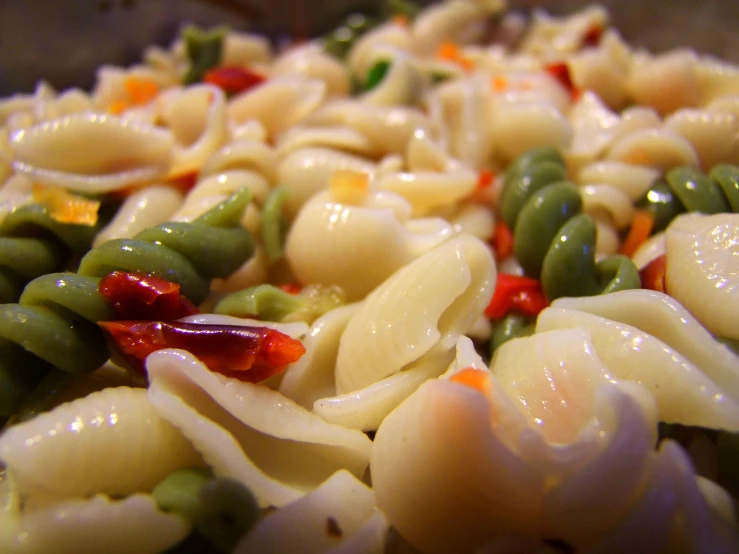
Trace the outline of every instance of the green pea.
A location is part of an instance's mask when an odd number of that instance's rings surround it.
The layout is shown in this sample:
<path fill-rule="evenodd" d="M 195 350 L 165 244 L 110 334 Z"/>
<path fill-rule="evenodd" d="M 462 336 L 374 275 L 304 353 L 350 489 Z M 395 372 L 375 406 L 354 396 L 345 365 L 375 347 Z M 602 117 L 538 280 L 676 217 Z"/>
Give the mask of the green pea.
<path fill-rule="evenodd" d="M 152 494 L 161 509 L 179 514 L 192 522 L 197 531 L 223 552 L 230 552 L 239 540 L 256 522 L 260 515 L 260 509 L 254 495 L 243 485 L 237 481 L 225 478 L 215 478 L 205 469 L 183 469 L 171 474 L 155 487 Z"/>
<path fill-rule="evenodd" d="M 537 191 L 550 184 L 565 180 L 566 176 L 564 167 L 557 163 L 546 160 L 539 163 L 521 168 L 507 173 L 500 198 L 500 210 L 502 218 L 511 229 L 515 228 L 516 221 L 528 198 Z"/>
<path fill-rule="evenodd" d="M 654 221 L 652 232 L 655 233 L 664 230 L 674 218 L 686 210 L 676 195 L 666 183 L 658 182 L 653 185 L 647 192 L 645 196 L 636 204 L 637 208 L 643 209 L 649 211 L 654 217 Z"/>
<path fill-rule="evenodd" d="M 535 327 L 526 317 L 516 314 L 509 314 L 496 323 L 490 342 L 490 351 L 491 355 L 504 343 L 512 339 L 523 336 L 528 336 L 533 334 Z"/>
<path fill-rule="evenodd" d="M 735 496 L 739 494 L 739 434 L 725 431 L 720 431 L 718 435 L 717 444 L 717 454 L 719 470 L 719 482 Z"/>
<path fill-rule="evenodd" d="M 553 300 L 562 297 L 590 296 L 629 289 L 640 288 L 639 273 L 631 260 L 624 256 L 613 256 L 596 264 L 594 260 L 596 236 L 596 225 L 589 216 L 582 214 L 571 218 L 560 230 L 544 260 L 541 277 L 542 285 L 547 298 Z"/>
<path fill-rule="evenodd" d="M 232 479 L 218 478 L 206 483 L 200 491 L 200 510 L 195 522 L 196 528 L 217 547 L 223 552 L 231 552 L 242 536 L 250 530 L 257 522 L 261 514 L 257 501 L 251 491 L 240 483 Z"/>
<path fill-rule="evenodd" d="M 272 190 L 265 201 L 261 217 L 260 225 L 261 235 L 264 247 L 265 253 L 270 262 L 277 262 L 283 255 L 284 241 L 288 223 L 283 213 L 283 206 L 288 194 L 287 190 L 281 187 Z"/>
<path fill-rule="evenodd" d="M 564 167 L 565 162 L 560 152 L 556 149 L 552 147 L 539 147 L 530 150 L 521 155 L 512 162 L 508 168 L 508 172 L 520 171 L 522 169 L 547 161 L 551 162 Z"/>
<path fill-rule="evenodd" d="M 700 212 L 706 214 L 724 213 L 729 211 L 729 205 L 718 184 L 710 178 L 694 168 L 688 167 L 677 167 L 669 171 L 666 175 L 666 181 L 688 211 L 693 212 Z"/>
<path fill-rule="evenodd" d="M 365 91 L 369 91 L 376 87 L 384 78 L 391 66 L 391 62 L 387 60 L 379 60 L 369 70 L 363 87 Z"/>
<path fill-rule="evenodd" d="M 716 181 L 721 188 L 728 201 L 733 213 L 739 213 L 739 167 L 734 165 L 724 164 L 713 167 L 710 173 L 710 177 Z"/>
<path fill-rule="evenodd" d="M 263 284 L 236 292 L 225 297 L 214 308 L 214 313 L 229 315 L 242 318 L 251 317 L 267 321 L 281 321 L 288 315 L 304 307 L 307 299 L 303 297 L 288 293 L 277 287 L 267 284 Z"/>
<path fill-rule="evenodd" d="M 567 182 L 561 182 L 548 185 L 532 194 L 526 202 L 517 219 L 514 234 L 514 255 L 528 275 L 539 277 L 544 259 L 552 241 L 564 223 L 581 211 L 582 205 L 581 196 L 575 185 Z"/>

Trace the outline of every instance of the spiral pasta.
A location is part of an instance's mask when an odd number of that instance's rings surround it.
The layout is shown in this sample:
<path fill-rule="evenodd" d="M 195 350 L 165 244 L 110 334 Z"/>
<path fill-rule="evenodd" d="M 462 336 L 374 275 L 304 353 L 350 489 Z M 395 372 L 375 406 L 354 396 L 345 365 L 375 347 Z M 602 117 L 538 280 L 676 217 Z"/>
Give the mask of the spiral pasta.
<path fill-rule="evenodd" d="M 39 379 L 52 367 L 74 374 L 93 371 L 108 359 L 109 354 L 101 332 L 93 323 L 113 319 L 111 309 L 97 291 L 98 279 L 117 269 L 128 271 L 143 271 L 180 284 L 184 294 L 194 302 L 201 302 L 209 290 L 209 279 L 215 276 L 227 276 L 250 256 L 252 245 L 248 231 L 235 226 L 249 197 L 247 190 L 230 198 L 194 222 L 165 224 L 142 231 L 133 239 L 120 239 L 107 242 L 89 252 L 83 259 L 77 274 L 51 274 L 38 278 L 27 285 L 18 304 L 4 304 L 0 306 L 2 346 L 6 351 L 1 372 L 4 377 L 2 412 L 6 416 L 15 413 L 23 399 Z M 219 244 L 219 249 L 213 249 L 212 244 Z"/>

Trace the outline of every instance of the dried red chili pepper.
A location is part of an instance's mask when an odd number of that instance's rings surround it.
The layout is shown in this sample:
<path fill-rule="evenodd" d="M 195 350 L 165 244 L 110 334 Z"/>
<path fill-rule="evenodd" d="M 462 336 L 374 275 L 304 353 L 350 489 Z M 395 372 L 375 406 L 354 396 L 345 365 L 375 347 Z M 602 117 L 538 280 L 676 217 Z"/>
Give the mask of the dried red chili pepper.
<path fill-rule="evenodd" d="M 112 338 L 123 358 L 135 369 L 144 372 L 144 363 L 149 354 L 165 348 L 176 348 L 186 350 L 198 358 L 212 371 L 244 381 L 256 383 L 282 372 L 288 364 L 295 362 L 305 353 L 305 348 L 301 342 L 273 329 L 262 327 L 253 327 L 153 321 L 116 321 L 98 323 Z"/>
<path fill-rule="evenodd" d="M 205 73 L 203 81 L 210 84 L 216 85 L 229 95 L 234 95 L 245 91 L 264 82 L 267 79 L 262 75 L 240 67 L 234 66 L 227 66 L 223 67 L 218 67 Z"/>
<path fill-rule="evenodd" d="M 154 320 L 172 320 L 198 313 L 198 309 L 185 297 L 180 294 L 180 285 L 155 277 L 134 273 L 116 271 L 101 279 L 98 285 L 98 292 L 112 305 L 119 319 Z"/>
<path fill-rule="evenodd" d="M 666 255 L 663 255 L 656 258 L 652 261 L 639 272 L 642 288 L 666 293 Z"/>
<path fill-rule="evenodd" d="M 494 295 L 484 314 L 490 319 L 500 319 L 512 311 L 531 316 L 536 316 L 546 307 L 547 303 L 540 282 L 535 279 L 507 274 L 498 274 Z"/>

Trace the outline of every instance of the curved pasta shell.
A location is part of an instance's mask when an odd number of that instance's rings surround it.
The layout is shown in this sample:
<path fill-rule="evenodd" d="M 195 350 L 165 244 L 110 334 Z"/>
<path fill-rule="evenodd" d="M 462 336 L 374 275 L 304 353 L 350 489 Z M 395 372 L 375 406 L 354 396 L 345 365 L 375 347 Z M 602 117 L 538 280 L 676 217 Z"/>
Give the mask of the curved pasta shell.
<path fill-rule="evenodd" d="M 576 310 L 552 307 L 540 313 L 537 322 L 537 331 L 581 327 L 588 328 L 596 352 L 603 361 L 613 377 L 636 382 L 646 387 L 656 400 L 661 421 L 713 428 L 739 430 L 739 404 L 730 397 L 708 377 L 684 357 L 658 339 L 632 326 Z"/>
<path fill-rule="evenodd" d="M 478 177 L 472 170 L 460 169 L 452 171 L 442 172 L 421 171 L 392 173 L 384 175 L 377 180 L 376 185 L 378 189 L 391 191 L 405 198 L 413 208 L 412 214 L 417 217 L 426 215 L 433 210 L 454 204 L 470 196 L 476 189 Z"/>
<path fill-rule="evenodd" d="M 706 110 L 682 109 L 670 115 L 665 121 L 665 128 L 683 137 L 691 143 L 695 149 L 701 162 L 702 168 L 707 171 L 715 165 L 721 163 L 739 163 L 739 115 L 722 112 L 710 112 Z"/>
<path fill-rule="evenodd" d="M 374 53 L 377 48 L 384 48 L 391 47 L 404 51 L 413 51 L 413 37 L 409 29 L 405 26 L 393 24 L 389 22 L 378 26 L 363 34 L 354 44 L 347 58 L 347 62 L 353 74 L 364 79 L 372 65 L 374 58 Z"/>
<path fill-rule="evenodd" d="M 615 109 L 622 108 L 628 99 L 626 83 L 628 72 L 628 64 L 626 68 L 611 56 L 605 41 L 621 41 L 608 32 L 610 36 L 601 38 L 601 47 L 597 49 L 588 48 L 575 53 L 567 59 L 567 65 L 574 85 L 580 90 L 591 91 L 601 98 L 608 107 Z"/>
<path fill-rule="evenodd" d="M 235 122 L 244 122 L 250 119 L 261 121 L 271 138 L 277 136 L 304 119 L 317 109 L 324 99 L 326 94 L 326 84 L 322 81 L 314 79 L 301 79 L 293 77 L 275 78 L 242 93 L 230 100 L 227 110 L 228 117 Z"/>
<path fill-rule="evenodd" d="M 587 90 L 572 108 L 569 113 L 568 118 L 572 125 L 573 134 L 570 149 L 566 154 L 568 163 L 578 167 L 592 161 L 601 156 L 611 143 L 613 139 L 615 129 L 619 122 L 619 117 L 607 108 L 595 93 Z"/>
<path fill-rule="evenodd" d="M 14 157 L 13 165 L 16 171 L 27 175 L 36 183 L 61 186 L 73 190 L 91 193 L 101 193 L 152 180 L 165 176 L 169 168 L 175 140 L 170 132 L 148 125 L 136 123 L 115 116 L 93 113 L 84 113 L 67 116 L 12 133 L 9 141 Z"/>
<path fill-rule="evenodd" d="M 351 87 L 350 76 L 345 66 L 322 49 L 319 44 L 313 42 L 291 49 L 279 57 L 271 68 L 272 76 L 300 76 L 305 78 L 321 80 L 326 84 L 328 96 L 345 96 L 349 94 Z"/>
<path fill-rule="evenodd" d="M 21 493 L 68 497 L 81 497 L 101 493 L 115 495 L 123 495 L 150 490 L 168 474 L 177 469 L 199 464 L 200 458 L 190 444 L 176 428 L 158 416 L 145 390 L 120 387 L 106 389 L 58 407 L 31 420 L 8 428 L 0 438 L 0 454 Z"/>
<path fill-rule="evenodd" d="M 652 129 L 658 129 L 662 127 L 662 121 L 660 115 L 653 108 L 637 105 L 623 110 L 620 115 L 620 120 L 614 132 L 614 139 L 617 140 L 622 138 L 637 131 Z"/>
<path fill-rule="evenodd" d="M 699 166 L 699 158 L 694 148 L 686 139 L 668 130 L 645 129 L 637 131 L 620 139 L 613 144 L 607 155 L 608 160 L 622 161 L 630 164 L 650 166 L 665 171 L 679 165 Z"/>
<path fill-rule="evenodd" d="M 445 40 L 451 40 L 455 42 L 472 40 L 476 35 L 475 31 L 481 30 L 479 24 L 481 20 L 486 14 L 477 3 L 457 0 L 447 2 L 431 6 L 421 12 L 418 17 L 414 20 L 412 30 L 415 48 L 422 54 L 432 54 L 436 47 Z"/>
<path fill-rule="evenodd" d="M 688 309 L 714 334 L 739 340 L 739 214 L 720 214 L 709 216 L 697 214 L 689 214 L 677 218 L 666 230 L 667 258 L 666 280 L 669 293 Z"/>
<path fill-rule="evenodd" d="M 378 106 L 413 105 L 422 91 L 423 85 L 422 75 L 413 60 L 402 52 L 386 48 L 376 50 L 374 54 L 374 60 L 390 60 L 390 67 L 378 84 L 369 91 L 360 96 L 359 100 L 365 104 Z"/>
<path fill-rule="evenodd" d="M 122 500 L 112 500 L 101 495 L 88 500 L 76 499 L 70 500 L 22 515 L 3 514 L 0 518 L 0 549 L 7 554 L 77 554 L 81 552 L 104 552 L 110 554 L 129 554 L 133 552 L 144 554 L 155 554 L 175 545 L 187 536 L 190 531 L 190 524 L 182 517 L 165 513 L 159 510 L 153 498 L 148 495 L 136 494 Z"/>
<path fill-rule="evenodd" d="M 589 184 L 604 184 L 612 186 L 624 192 L 634 202 L 641 199 L 660 174 L 660 170 L 619 161 L 600 161 L 584 166 L 577 174 L 577 182 L 584 185 Z"/>
<path fill-rule="evenodd" d="M 346 471 L 338 471 L 316 489 L 305 496 L 283 507 L 271 516 L 262 520 L 242 539 L 234 550 L 234 554 L 247 554 L 257 552 L 265 554 L 336 554 L 351 546 L 346 552 L 360 553 L 383 552 L 388 525 L 383 515 L 375 510 L 375 500 L 373 491 Z M 327 533 L 327 525 L 335 526 L 340 532 Z M 373 533 L 367 533 L 364 527 L 369 524 Z"/>
<path fill-rule="evenodd" d="M 280 386 L 279 392 L 307 409 L 311 409 L 317 399 L 335 395 L 334 371 L 340 338 L 350 318 L 356 313 L 360 305 L 356 303 L 334 309 L 317 319 L 313 324 L 303 343 L 306 348 L 306 352 L 299 361 L 293 364 L 286 370 Z"/>
<path fill-rule="evenodd" d="M 154 353 L 146 360 L 150 382 L 149 397 L 159 413 L 178 427 L 189 438 L 218 476 L 230 477 L 245 483 L 255 494 L 261 506 L 281 506 L 298 498 L 316 487 L 337 470 L 346 469 L 356 476 L 361 476 L 367 467 L 372 443 L 364 434 L 329 424 L 278 393 L 263 386 L 230 379 L 211 372 L 189 353 L 179 350 L 166 349 Z"/>
<path fill-rule="evenodd" d="M 739 402 L 739 357 L 725 346 L 717 342 L 709 332 L 681 305 L 673 297 L 655 291 L 636 289 L 589 297 L 559 299 L 553 303 L 553 307 L 582 311 L 638 328 L 663 342 L 684 356 L 735 400 Z"/>
<path fill-rule="evenodd" d="M 146 228 L 169 220 L 178 208 L 183 204 L 183 193 L 170 185 L 152 185 L 140 189 L 129 195 L 118 210 L 114 218 L 101 232 L 97 234 L 93 242 L 94 247 L 114 238 L 130 238 Z"/>
<path fill-rule="evenodd" d="M 640 271 L 657 258 L 666 254 L 666 239 L 664 231 L 652 236 L 640 246 L 638 250 L 633 254 L 632 259 L 637 269 Z"/>
<path fill-rule="evenodd" d="M 631 221 L 634 209 L 631 200 L 627 194 L 620 189 L 610 185 L 599 185 L 586 185 L 579 188 L 583 204 L 583 212 L 590 214 L 600 211 L 608 213 L 615 224 L 617 229 L 622 230 L 628 227 Z"/>
<path fill-rule="evenodd" d="M 637 104 L 652 106 L 662 114 L 667 114 L 683 107 L 696 105 L 699 98 L 699 90 L 696 72 L 697 58 L 695 52 L 688 50 L 679 50 L 656 56 L 652 56 L 645 54 L 634 57 L 628 80 L 628 88 L 631 96 Z"/>
<path fill-rule="evenodd" d="M 342 336 L 336 365 L 336 383 L 339 394 L 349 393 L 370 385 L 403 369 L 406 365 L 419 359 L 439 343 L 441 351 L 451 351 L 460 335 L 464 333 L 482 313 L 491 298 L 496 277 L 495 265 L 489 250 L 480 240 L 463 235 L 443 243 L 399 270 L 369 295 L 359 312 L 352 318 Z"/>
<path fill-rule="evenodd" d="M 337 151 L 331 148 L 318 147 L 300 148 L 290 153 L 279 163 L 277 170 L 277 181 L 285 187 L 288 193 L 285 203 L 286 212 L 292 216 L 298 213 L 304 205 L 313 195 L 322 190 L 328 188 L 331 176 L 338 170 L 349 170 L 372 175 L 375 169 L 375 164 L 359 156 Z"/>
<path fill-rule="evenodd" d="M 278 146 L 279 157 L 283 157 L 294 151 L 304 148 L 313 147 L 325 147 L 372 157 L 374 153 L 374 148 L 364 135 L 349 127 L 297 127 L 289 130 L 281 136 Z"/>
<path fill-rule="evenodd" d="M 275 181 L 277 161 L 277 154 L 274 149 L 265 144 L 261 141 L 245 139 L 238 139 L 224 146 L 208 158 L 199 170 L 199 178 L 222 172 L 241 169 L 255 171 L 261 174 L 271 182 Z"/>

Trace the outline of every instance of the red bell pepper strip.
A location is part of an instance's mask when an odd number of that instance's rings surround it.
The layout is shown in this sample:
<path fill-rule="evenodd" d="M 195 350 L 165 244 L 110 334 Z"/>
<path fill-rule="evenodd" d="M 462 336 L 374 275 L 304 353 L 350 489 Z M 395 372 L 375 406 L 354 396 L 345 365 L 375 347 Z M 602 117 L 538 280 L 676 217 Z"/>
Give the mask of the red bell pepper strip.
<path fill-rule="evenodd" d="M 186 350 L 201 360 L 211 371 L 248 382 L 260 382 L 285 370 L 288 364 L 295 362 L 305 353 L 305 348 L 301 342 L 273 329 L 262 327 L 252 327 L 225 325 L 213 325 L 178 322 L 144 321 L 114 321 L 97 323 L 112 338 L 124 360 L 134 368 L 143 373 L 146 357 L 155 351 L 167 348 L 176 348 Z"/>
<path fill-rule="evenodd" d="M 535 279 L 507 274 L 498 274 L 495 292 L 491 301 L 485 311 L 485 315 L 490 319 L 499 319 L 505 317 L 509 312 L 513 311 L 529 316 L 537 316 L 547 305 L 547 301 L 544 295 L 540 282 Z"/>
<path fill-rule="evenodd" d="M 666 255 L 663 255 L 656 258 L 640 271 L 640 276 L 642 288 L 667 293 L 666 286 Z"/>
<path fill-rule="evenodd" d="M 180 285 L 155 277 L 134 273 L 116 271 L 101 279 L 98 285 L 98 291 L 113 307 L 119 319 L 154 320 L 164 321 L 177 319 L 198 313 L 198 309 L 185 297 L 180 294 Z"/>
<path fill-rule="evenodd" d="M 544 70 L 557 80 L 568 92 L 572 100 L 575 101 L 582 95 L 582 91 L 575 86 L 572 80 L 569 68 L 566 63 L 562 62 L 548 64 Z"/>
<path fill-rule="evenodd" d="M 264 82 L 266 78 L 262 75 L 240 67 L 235 66 L 227 67 L 217 67 L 206 72 L 203 81 L 210 84 L 216 85 L 229 95 L 234 95 L 245 91 Z"/>
<path fill-rule="evenodd" d="M 491 241 L 497 260 L 501 261 L 510 256 L 513 252 L 513 234 L 505 222 L 501 221 L 497 221 L 494 230 L 494 234 Z"/>

